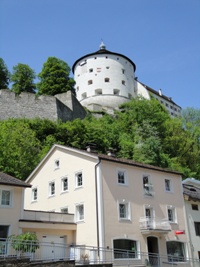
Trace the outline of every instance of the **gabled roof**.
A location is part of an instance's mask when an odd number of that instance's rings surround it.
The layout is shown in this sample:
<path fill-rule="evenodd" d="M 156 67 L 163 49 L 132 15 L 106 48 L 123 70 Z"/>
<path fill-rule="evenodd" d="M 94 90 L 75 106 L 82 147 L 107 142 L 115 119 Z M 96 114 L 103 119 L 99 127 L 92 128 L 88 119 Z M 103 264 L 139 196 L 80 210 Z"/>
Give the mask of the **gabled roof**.
<path fill-rule="evenodd" d="M 97 163 L 101 160 L 102 160 L 119 163 L 120 164 L 122 164 L 134 166 L 139 168 L 152 169 L 150 170 L 160 171 L 164 172 L 178 175 L 182 175 L 182 173 L 168 169 L 155 166 L 147 164 L 145 164 L 133 161 L 133 160 L 118 158 L 115 157 L 102 154 L 92 153 L 94 152 L 88 152 L 84 150 L 79 149 L 65 146 L 56 144 L 54 144 L 50 150 L 46 155 L 44 158 L 33 171 L 26 180 L 26 182 L 30 182 L 31 178 L 37 173 L 41 166 L 45 164 L 45 161 L 47 161 L 49 157 L 50 157 L 54 150 L 59 149 L 68 151 L 76 153 L 80 155 L 83 155 L 88 157 L 89 158 L 95 159 Z"/>
<path fill-rule="evenodd" d="M 0 172 L 0 185 L 6 185 L 18 187 L 31 187 L 31 185 L 26 183 L 26 182 L 20 180 L 12 176 L 2 172 Z"/>
<path fill-rule="evenodd" d="M 200 201 L 200 188 L 197 187 L 192 185 L 184 184 L 183 185 L 183 194 L 186 196 L 188 196 L 188 200 Z"/>
<path fill-rule="evenodd" d="M 200 201 L 200 181 L 193 178 L 188 178 L 186 179 L 182 182 L 183 186 L 183 193 L 186 197 L 187 195 L 187 200 L 189 200 Z"/>
<path fill-rule="evenodd" d="M 183 174 L 177 171 L 171 170 L 166 168 L 158 167 L 153 165 L 141 163 L 131 160 L 127 159 L 117 158 L 111 156 L 105 155 L 98 155 L 99 159 L 109 161 L 115 162 L 117 163 L 129 165 L 141 168 L 150 169 L 152 170 L 165 172 L 180 175 L 182 175 Z"/>
<path fill-rule="evenodd" d="M 166 96 L 162 94 L 161 96 L 158 91 L 155 90 L 150 87 L 139 81 L 138 82 L 142 85 L 150 92 L 160 97 L 173 104 L 177 106 L 181 109 L 181 107 L 175 103 L 172 99 L 172 98 Z"/>

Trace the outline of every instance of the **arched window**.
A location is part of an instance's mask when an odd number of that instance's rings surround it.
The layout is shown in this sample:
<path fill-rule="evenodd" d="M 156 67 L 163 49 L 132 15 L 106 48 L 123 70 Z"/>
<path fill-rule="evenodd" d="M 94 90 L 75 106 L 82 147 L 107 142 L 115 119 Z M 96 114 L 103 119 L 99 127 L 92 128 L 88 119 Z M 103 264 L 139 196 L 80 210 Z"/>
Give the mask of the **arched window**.
<path fill-rule="evenodd" d="M 139 257 L 137 255 L 137 241 L 129 239 L 116 239 L 113 241 L 114 253 L 114 258 L 116 259 L 135 258 Z"/>
<path fill-rule="evenodd" d="M 109 78 L 105 78 L 105 82 L 110 82 L 110 79 Z"/>
<path fill-rule="evenodd" d="M 183 242 L 175 241 L 169 241 L 166 243 L 167 247 L 168 261 L 171 262 L 181 262 L 185 261 L 185 253 L 184 244 Z"/>

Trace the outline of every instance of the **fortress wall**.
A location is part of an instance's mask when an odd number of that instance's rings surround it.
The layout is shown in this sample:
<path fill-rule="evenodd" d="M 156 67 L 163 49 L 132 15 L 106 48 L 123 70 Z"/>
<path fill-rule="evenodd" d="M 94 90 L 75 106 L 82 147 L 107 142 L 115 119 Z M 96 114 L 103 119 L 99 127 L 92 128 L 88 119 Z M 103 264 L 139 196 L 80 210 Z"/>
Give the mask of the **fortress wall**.
<path fill-rule="evenodd" d="M 55 121 L 59 119 L 63 121 L 72 120 L 74 116 L 73 113 L 79 114 L 79 111 L 75 111 L 75 112 L 68 107 L 58 99 L 53 96 L 47 96 L 43 95 L 38 97 L 31 93 L 22 93 L 18 95 L 8 89 L 2 89 L 0 92 L 0 120 L 5 120 L 11 118 L 34 118 L 38 117 L 42 119 L 49 119 Z M 72 102 L 70 106 L 73 106 Z M 84 108 L 81 106 L 82 110 Z M 67 93 L 63 95 L 67 95 Z"/>
<path fill-rule="evenodd" d="M 86 112 L 82 105 L 80 103 L 77 99 L 73 94 L 71 91 L 66 92 L 68 93 L 64 93 L 55 95 L 55 97 L 59 100 L 66 106 L 71 110 L 71 116 L 72 114 L 71 120 L 74 119 L 78 118 L 82 119 L 86 116 Z M 65 116 L 69 116 L 70 115 L 64 114 Z"/>

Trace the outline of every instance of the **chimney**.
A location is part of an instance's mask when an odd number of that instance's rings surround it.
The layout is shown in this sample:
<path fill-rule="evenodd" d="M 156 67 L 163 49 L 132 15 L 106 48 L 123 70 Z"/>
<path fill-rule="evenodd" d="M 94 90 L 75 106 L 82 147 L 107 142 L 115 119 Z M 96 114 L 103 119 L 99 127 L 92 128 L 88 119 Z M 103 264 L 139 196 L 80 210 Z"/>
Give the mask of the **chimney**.
<path fill-rule="evenodd" d="M 162 89 L 159 89 L 159 95 L 162 96 Z"/>
<path fill-rule="evenodd" d="M 87 152 L 95 153 L 96 151 L 96 144 L 92 143 L 89 143 L 86 147 Z"/>
<path fill-rule="evenodd" d="M 107 150 L 107 155 L 112 157 L 116 157 L 116 152 L 115 154 L 116 149 L 109 148 L 108 152 Z"/>

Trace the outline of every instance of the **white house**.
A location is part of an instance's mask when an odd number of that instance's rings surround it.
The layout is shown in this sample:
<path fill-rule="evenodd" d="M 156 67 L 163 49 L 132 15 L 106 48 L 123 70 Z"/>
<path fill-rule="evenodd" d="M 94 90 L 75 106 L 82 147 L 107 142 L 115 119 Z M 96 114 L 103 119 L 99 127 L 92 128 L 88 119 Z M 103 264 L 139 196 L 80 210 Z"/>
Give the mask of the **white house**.
<path fill-rule="evenodd" d="M 143 253 L 146 253 L 146 259 L 153 265 L 161 264 L 158 257 L 152 255 L 164 255 L 166 264 L 176 261 L 176 263 L 183 262 L 188 255 L 188 239 L 185 233 L 186 227 L 184 213 L 184 204 L 182 190 L 182 183 L 181 174 L 177 172 L 149 165 L 138 163 L 131 160 L 121 159 L 106 155 L 99 155 L 95 153 L 76 149 L 55 144 L 45 157 L 28 178 L 26 182 L 30 183 L 33 187 L 27 189 L 25 193 L 25 208 L 31 210 L 40 210 L 69 213 L 75 214 L 75 221 L 77 225 L 75 243 L 79 245 L 92 246 L 96 248 L 114 249 L 113 259 L 120 265 L 128 258 L 136 263 L 140 261 Z"/>
<path fill-rule="evenodd" d="M 183 186 L 183 190 L 185 206 L 186 217 L 187 221 L 187 225 L 188 229 L 187 229 L 189 237 L 190 243 L 189 250 L 190 248 L 190 257 L 194 260 L 200 260 L 200 181 L 197 180 L 193 178 L 187 178 L 182 182 Z"/>
<path fill-rule="evenodd" d="M 24 207 L 24 192 L 25 188 L 29 187 L 30 189 L 31 185 L 2 172 L 0 172 L 0 240 L 6 239 L 8 236 L 13 235 L 17 235 L 21 233 L 19 225 L 19 219 L 23 217 Z"/>
<path fill-rule="evenodd" d="M 72 69 L 76 83 L 76 90 L 77 98 L 82 105 L 93 111 L 100 110 L 104 110 L 111 113 L 123 103 L 128 101 L 132 98 L 139 96 L 149 99 L 152 97 L 157 98 L 159 102 L 163 104 L 170 114 L 172 116 L 180 116 L 181 109 L 171 98 L 164 95 L 161 89 L 157 91 L 138 81 L 135 76 L 136 66 L 132 60 L 126 56 L 118 53 L 107 50 L 104 44 L 102 42 L 98 51 L 83 56 L 74 62 Z"/>

